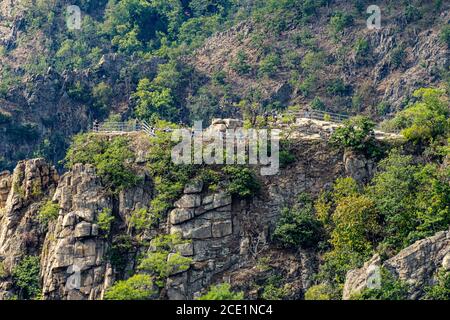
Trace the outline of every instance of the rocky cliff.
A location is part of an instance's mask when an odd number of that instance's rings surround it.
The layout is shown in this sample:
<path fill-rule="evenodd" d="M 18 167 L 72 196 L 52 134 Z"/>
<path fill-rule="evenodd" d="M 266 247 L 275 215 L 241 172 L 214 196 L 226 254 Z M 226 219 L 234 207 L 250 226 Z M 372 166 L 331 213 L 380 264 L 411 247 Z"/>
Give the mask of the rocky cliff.
<path fill-rule="evenodd" d="M 443 270 L 450 271 L 450 231 L 442 231 L 431 237 L 419 241 L 401 251 L 393 257 L 383 262 L 377 254 L 370 261 L 366 262 L 362 268 L 349 271 L 347 275 L 343 293 L 343 299 L 350 299 L 352 295 L 359 293 L 368 286 L 368 280 L 374 267 L 384 267 L 397 279 L 404 281 L 410 286 L 409 291 L 408 299 L 418 299 L 424 296 L 424 287 L 435 285 L 437 281 L 436 277 L 439 271 Z"/>
<path fill-rule="evenodd" d="M 133 240 L 129 225 L 130 213 L 145 206 L 153 198 L 152 179 L 142 165 L 141 173 L 144 183 L 134 188 L 115 194 L 107 191 L 91 165 L 77 165 L 59 178 L 53 168 L 40 159 L 20 162 L 12 175 L 2 173 L 0 195 L 8 194 L 8 198 L 2 197 L 0 228 L 0 259 L 8 272 L 26 255 L 39 255 L 43 299 L 101 299 L 105 291 L 113 282 L 126 276 L 127 272 L 135 270 L 138 255 L 148 250 L 146 246 Z M 206 190 L 200 181 L 186 185 L 183 196 L 174 203 L 166 221 L 145 236 L 148 240 L 158 233 L 179 233 L 191 242 L 178 248 L 182 255 L 193 258 L 191 266 L 186 272 L 172 275 L 168 278 L 162 298 L 173 299 L 190 299 L 196 297 L 213 283 L 231 281 L 246 292 L 249 298 L 259 297 L 254 285 L 271 274 L 283 274 L 292 284 L 291 298 L 300 298 L 311 283 L 313 274 L 317 271 L 317 253 L 303 250 L 295 252 L 280 249 L 270 243 L 271 232 L 283 206 L 289 205 L 299 193 L 306 192 L 315 195 L 332 183 L 337 176 L 355 173 L 357 178 L 366 176 L 365 168 L 352 168 L 349 172 L 342 153 L 329 148 L 324 140 L 310 138 L 296 138 L 295 147 L 297 161 L 274 177 L 260 177 L 264 192 L 251 200 L 242 200 L 232 197 L 221 187 L 214 192 Z M 38 222 L 37 213 L 44 202 L 49 200 L 58 205 L 59 210 L 58 217 L 45 228 Z M 113 213 L 115 221 L 110 235 L 106 237 L 99 231 L 98 215 L 106 209 Z M 4 299 L 15 293 L 10 275 L 1 280 L 1 295 Z M 117 259 L 117 245 L 127 242 L 128 246 L 125 251 L 120 251 L 121 259 Z M 257 267 L 262 257 L 269 268 Z"/>

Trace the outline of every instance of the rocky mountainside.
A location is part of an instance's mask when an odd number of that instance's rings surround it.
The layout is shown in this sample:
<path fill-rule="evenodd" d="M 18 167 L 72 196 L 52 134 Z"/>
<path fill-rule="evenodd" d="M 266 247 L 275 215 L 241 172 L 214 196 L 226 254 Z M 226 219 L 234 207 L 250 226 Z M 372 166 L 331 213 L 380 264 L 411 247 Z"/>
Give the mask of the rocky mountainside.
<path fill-rule="evenodd" d="M 0 299 L 82 300 L 211 299 L 328 299 L 450 299 L 449 244 L 450 208 L 450 2 L 444 0 L 422 1 L 379 1 L 381 27 L 373 29 L 367 26 L 367 0 L 237 0 L 97 0 L 0 0 Z M 280 172 L 268 177 L 251 164 L 180 164 L 171 160 L 174 147 L 173 130 L 189 128 L 197 119 L 212 125 L 204 132 L 215 133 L 238 128 L 281 129 L 280 152 L 271 144 L 266 156 L 279 156 Z M 136 125 L 138 120 L 151 133 L 91 130 L 92 123 Z M 264 145 L 260 140 L 257 150 L 263 153 Z"/>
<path fill-rule="evenodd" d="M 162 37 L 140 31 L 135 42 L 129 41 L 114 24 L 131 26 L 134 22 L 110 13 L 126 9 L 107 9 L 115 5 L 102 1 L 93 3 L 82 1 L 51 1 L 44 3 L 25 0 L 1 0 L 0 5 L 0 129 L 2 141 L 0 148 L 0 169 L 13 169 L 17 161 L 35 156 L 45 157 L 57 166 L 73 134 L 86 130 L 93 120 L 106 118 L 110 114 L 119 114 L 123 118 L 143 114 L 138 105 L 159 105 L 159 116 L 186 122 L 200 118 L 207 122 L 213 117 L 236 116 L 245 112 L 235 106 L 256 102 L 259 112 L 276 109 L 281 110 L 293 105 L 351 114 L 364 113 L 380 120 L 406 107 L 415 89 L 445 83 L 448 79 L 449 58 L 448 47 L 441 39 L 442 29 L 450 19 L 448 1 L 415 2 L 409 5 L 384 1 L 380 4 L 382 12 L 382 29 L 370 31 L 366 26 L 365 1 L 318 1 L 312 8 L 296 7 L 288 1 L 277 4 L 267 0 L 255 5 L 251 0 L 232 5 L 226 0 L 205 8 L 196 1 L 174 1 L 172 7 L 159 9 L 154 26 L 147 26 L 137 18 L 137 29 L 154 30 L 174 16 L 186 24 L 160 30 Z M 138 84 L 145 79 L 149 80 L 153 91 L 171 93 L 164 102 L 143 102 L 140 94 Z M 66 7 L 73 4 L 81 6 L 82 30 L 69 30 L 65 20 Z M 157 65 L 165 65 L 160 71 Z"/>
<path fill-rule="evenodd" d="M 91 165 L 75 165 L 70 171 L 59 177 L 51 166 L 41 159 L 21 161 L 12 174 L 2 173 L 0 194 L 9 196 L 2 198 L 0 224 L 0 256 L 5 273 L 1 281 L 1 297 L 5 299 L 17 293 L 10 274 L 23 258 L 30 255 L 39 255 L 43 299 L 101 299 L 106 289 L 126 274 L 136 270 L 138 258 L 147 249 L 143 242 L 137 242 L 133 236 L 130 220 L 132 212 L 145 206 L 154 196 L 154 190 L 150 187 L 152 178 L 145 168 L 145 162 L 136 163 L 143 178 L 149 182 L 113 195 L 104 186 Z M 186 185 L 183 195 L 172 205 L 173 209 L 157 229 L 152 230 L 145 236 L 150 238 L 159 233 L 181 233 L 183 238 L 192 241 L 178 248 L 183 256 L 192 258 L 192 265 L 184 272 L 169 275 L 160 298 L 177 299 L 193 299 L 214 283 L 232 280 L 236 288 L 244 290 L 248 298 L 259 298 L 258 284 L 272 274 L 282 274 L 291 287 L 290 298 L 301 298 L 312 282 L 312 277 L 318 267 L 318 257 L 316 252 L 308 250 L 293 251 L 280 249 L 271 244 L 270 238 L 282 207 L 293 201 L 297 195 L 305 191 L 317 194 L 332 183 L 335 177 L 352 173 L 358 179 L 369 176 L 366 167 L 357 167 L 358 161 L 351 155 L 345 155 L 328 147 L 325 141 L 313 136 L 296 139 L 295 147 L 299 161 L 278 176 L 268 178 L 261 177 L 264 191 L 260 196 L 248 201 L 232 197 L 222 187 L 213 192 L 207 190 L 200 181 Z M 37 212 L 48 199 L 58 207 L 58 217 L 45 228 L 39 220 Z M 111 233 L 107 238 L 99 229 L 99 214 L 106 209 L 110 209 L 115 219 Z M 79 286 L 71 287 L 75 272 L 80 273 Z"/>

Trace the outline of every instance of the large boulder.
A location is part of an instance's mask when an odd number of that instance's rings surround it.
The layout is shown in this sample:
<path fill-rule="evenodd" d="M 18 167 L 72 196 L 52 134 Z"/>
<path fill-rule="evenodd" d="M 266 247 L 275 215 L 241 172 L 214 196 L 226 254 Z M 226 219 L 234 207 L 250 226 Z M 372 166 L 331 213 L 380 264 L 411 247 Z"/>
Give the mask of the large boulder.
<path fill-rule="evenodd" d="M 370 278 L 370 271 L 375 266 L 381 266 L 388 270 L 394 277 L 406 282 L 410 285 L 409 299 L 419 299 L 423 294 L 423 288 L 432 285 L 436 283 L 436 274 L 442 269 L 450 269 L 449 261 L 450 257 L 450 231 L 441 231 L 431 237 L 420 240 L 399 252 L 397 255 L 381 263 L 380 259 L 377 255 L 369 261 L 361 268 L 349 271 L 347 274 L 343 292 L 343 299 L 349 299 L 351 296 L 360 292 L 368 286 L 368 281 Z"/>

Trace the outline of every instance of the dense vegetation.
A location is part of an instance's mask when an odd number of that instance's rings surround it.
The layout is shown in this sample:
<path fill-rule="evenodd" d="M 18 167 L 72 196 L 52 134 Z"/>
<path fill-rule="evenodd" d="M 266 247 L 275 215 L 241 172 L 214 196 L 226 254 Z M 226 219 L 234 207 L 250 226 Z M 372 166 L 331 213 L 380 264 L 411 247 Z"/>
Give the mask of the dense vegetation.
<path fill-rule="evenodd" d="M 294 253 L 299 249 L 320 252 L 321 263 L 315 285 L 306 292 L 305 299 L 340 299 L 346 272 L 361 265 L 377 252 L 385 260 L 416 241 L 448 228 L 450 224 L 450 172 L 447 164 L 450 150 L 449 70 L 423 67 L 442 86 L 418 90 L 395 107 L 378 95 L 379 89 L 369 81 L 350 77 L 348 72 L 367 76 L 384 57 L 377 56 L 372 39 L 356 32 L 352 33 L 352 28 L 365 22 L 366 0 L 347 1 L 345 9 L 331 11 L 332 0 L 309 1 L 283 0 L 246 1 L 228 0 L 77 0 L 71 2 L 83 10 L 82 31 L 67 31 L 64 19 L 65 1 L 30 1 L 24 17 L 22 42 L 30 41 L 40 33 L 45 37 L 46 54 L 33 54 L 16 75 L 10 66 L 3 67 L 0 82 L 0 99 L 11 99 L 11 89 L 19 87 L 24 78 L 46 77 L 51 70 L 65 77 L 64 94 L 78 106 L 87 106 L 87 118 L 122 120 L 136 118 L 147 121 L 156 128 L 177 128 L 180 122 L 190 123 L 194 120 L 241 115 L 249 126 L 267 125 L 264 113 L 306 107 L 316 110 L 370 115 L 351 118 L 333 133 L 330 141 L 332 145 L 378 161 L 377 171 L 371 181 L 363 185 L 350 178 L 339 178 L 315 200 L 303 194 L 294 203 L 286 206 L 272 232 L 271 245 Z M 226 181 L 226 191 L 244 201 L 260 193 L 261 186 L 252 169 L 246 166 L 222 166 L 214 167 L 178 165 L 172 162 L 170 152 L 174 144 L 169 133 L 159 131 L 152 140 L 145 170 L 152 179 L 155 198 L 131 214 L 129 235 L 109 239 L 116 217 L 109 208 L 97 214 L 100 235 L 112 243 L 109 257 L 122 279 L 106 292 L 106 299 L 157 299 L 169 276 L 190 269 L 192 260 L 180 254 L 179 246 L 189 244 L 177 235 L 153 236 L 151 243 L 138 243 L 151 249 L 140 260 L 133 275 L 125 275 L 127 253 L 133 249 L 140 236 L 158 228 L 189 181 L 199 180 L 211 191 L 217 190 L 219 181 Z M 111 139 L 92 134 L 75 135 L 64 162 L 67 170 L 79 163 L 93 166 L 104 185 L 114 198 L 123 191 L 145 182 L 138 174 L 135 165 L 136 153 L 129 138 L 117 137 Z M 37 142 L 32 154 L 56 161 L 66 144 L 66 137 L 53 131 L 52 119 L 42 119 L 40 124 L 16 120 L 10 113 L 0 110 L 0 128 L 6 132 L 3 141 L 17 145 L 27 142 Z M 201 72 L 193 66 L 194 53 L 215 32 L 244 27 L 250 21 L 252 26 L 247 43 L 238 36 L 234 39 L 237 50 L 209 72 Z M 437 1 L 414 1 L 390 2 L 386 19 L 398 14 L 403 29 L 394 32 L 408 35 L 439 18 L 445 4 Z M 35 298 L 40 295 L 38 257 L 25 257 L 10 275 L 22 298 Z M 410 43 L 399 34 L 382 67 L 382 79 L 388 72 L 401 73 L 407 68 Z M 405 299 L 407 286 L 384 271 L 382 289 L 364 291 L 354 299 Z M 375 142 L 375 119 L 382 119 L 397 112 L 396 117 L 383 123 L 383 129 L 401 132 L 406 141 L 404 147 L 387 150 Z M 262 299 L 282 299 L 288 295 L 283 279 L 275 276 L 266 279 L 260 294 Z M 243 299 L 243 292 L 233 292 L 229 283 L 210 287 L 201 300 Z M 449 274 L 442 272 L 436 285 L 425 289 L 425 299 L 449 299 Z M 38 220 L 44 226 L 58 217 L 59 206 L 51 201 L 44 201 L 38 213 Z M 277 81 L 288 89 L 287 99 L 281 94 L 267 95 L 264 85 Z M 450 46 L 450 27 L 442 24 L 438 42 L 443 46 Z M 283 168 L 297 161 L 287 148 L 282 150 L 280 160 Z M 314 33 L 313 24 L 320 20 L 326 24 L 321 37 Z M 11 167 L 11 159 L 0 157 L 0 169 Z M 0 57 L 11 55 L 14 51 L 0 45 Z M 117 110 L 123 111 L 123 104 L 128 109 L 119 116 L 110 116 Z M 53 133 L 42 139 L 42 127 Z M 0 278 L 6 275 L 0 262 Z"/>
<path fill-rule="evenodd" d="M 160 118 L 178 123 L 200 119 L 207 121 L 216 116 L 249 115 L 238 106 L 246 105 L 260 114 L 269 110 L 283 110 L 296 103 L 316 109 L 352 113 L 364 111 L 372 116 L 381 117 L 393 112 L 394 107 L 377 94 L 377 88 L 368 81 L 337 76 L 349 68 L 347 57 L 355 57 L 357 73 L 363 75 L 380 60 L 367 36 L 357 31 L 367 17 L 365 12 L 368 2 L 364 0 L 354 0 L 342 5 L 329 0 L 312 1 L 276 0 L 253 1 L 221 0 L 131 0 L 71 1 L 70 5 L 78 5 L 82 12 L 82 30 L 67 30 L 65 15 L 67 1 L 27 1 L 19 43 L 31 42 L 36 37 L 42 37 L 46 48 L 45 54 L 27 56 L 28 62 L 15 73 L 13 67 L 5 64 L 0 81 L 0 96 L 8 97 L 11 88 L 19 87 L 27 75 L 46 75 L 49 69 L 60 74 L 70 74 L 64 86 L 68 97 L 79 107 L 86 105 L 89 119 L 102 118 L 130 103 L 125 118 L 137 117 L 148 120 Z M 392 50 L 387 72 L 402 70 L 405 66 L 408 42 L 405 37 L 416 27 L 423 28 L 425 20 L 432 24 L 447 7 L 441 0 L 426 2 L 416 1 L 383 4 L 386 21 L 403 18 L 405 22 L 395 35 L 397 46 Z M 24 141 L 35 145 L 33 152 L 57 163 L 68 144 L 67 137 L 56 130 L 49 118 L 42 125 L 52 133 L 44 133 L 36 119 L 15 121 L 0 113 L 0 126 L 6 127 L 5 137 L 10 143 Z M 236 42 L 237 52 L 223 62 L 227 67 L 216 66 L 206 74 L 195 69 L 192 60 L 194 50 L 200 48 L 211 35 L 249 21 L 253 24 L 248 43 L 237 37 Z M 290 98 L 286 99 L 277 94 L 268 97 L 265 92 L 271 80 L 286 84 Z M 448 82 L 448 70 L 428 70 L 437 81 Z M 442 25 L 439 35 L 442 44 L 448 44 L 448 26 Z M 14 48 L 0 47 L 0 56 L 14 57 Z M 14 166 L 8 154 L 0 163 L 5 168 Z M 313 32 L 317 22 L 324 20 L 320 37 Z M 321 42 L 335 46 L 331 53 Z M 240 88 L 242 82 L 252 82 L 251 86 L 245 85 Z M 402 108 L 409 103 L 405 99 Z"/>
<path fill-rule="evenodd" d="M 450 222 L 450 187 L 449 183 L 450 171 L 443 161 L 449 154 L 447 142 L 449 137 L 448 120 L 449 105 L 448 96 L 444 91 L 436 89 L 422 89 L 413 94 L 418 99 L 390 121 L 399 128 L 407 141 L 415 149 L 412 154 L 403 149 L 394 148 L 378 163 L 378 169 L 373 178 L 367 185 L 360 185 L 350 178 L 338 178 L 331 191 L 324 191 L 315 204 L 317 218 L 323 223 L 329 238 L 327 245 L 329 247 L 323 254 L 323 263 L 317 277 L 319 284 L 310 289 L 307 298 L 313 299 L 319 297 L 331 299 L 339 298 L 347 271 L 360 266 L 376 252 L 383 258 L 388 258 L 418 240 L 432 235 L 439 231 L 448 229 Z M 365 291 L 358 298 L 365 299 L 403 299 L 406 295 L 404 286 L 384 272 L 385 285 L 382 289 Z M 350 123 L 335 133 L 334 141 L 342 146 L 362 151 L 370 150 L 373 145 L 359 142 L 365 141 L 370 132 L 360 135 L 355 134 L 354 124 Z M 445 291 L 445 276 L 441 276 L 441 285 L 429 290 L 438 296 Z"/>

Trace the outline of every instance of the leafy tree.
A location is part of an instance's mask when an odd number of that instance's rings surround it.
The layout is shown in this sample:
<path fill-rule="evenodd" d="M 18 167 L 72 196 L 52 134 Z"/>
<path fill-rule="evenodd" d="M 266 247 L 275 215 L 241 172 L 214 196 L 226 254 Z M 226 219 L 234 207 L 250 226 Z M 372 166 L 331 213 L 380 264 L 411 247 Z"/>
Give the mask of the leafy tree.
<path fill-rule="evenodd" d="M 129 160 L 134 160 L 134 153 L 130 150 L 128 138 L 122 137 L 116 137 L 110 140 L 94 134 L 81 134 L 74 137 L 65 159 L 65 163 L 66 167 L 71 168 L 77 163 L 94 165 L 97 173 L 101 178 L 106 187 L 112 191 L 117 192 L 126 188 L 131 187 L 139 183 L 141 179 L 134 173 Z"/>
<path fill-rule="evenodd" d="M 134 159 L 134 154 L 129 148 L 129 141 L 125 138 L 119 137 L 112 140 L 107 147 L 102 153 L 94 155 L 94 162 L 96 166 L 97 172 L 103 179 L 107 187 L 113 190 L 119 191 L 125 188 L 131 187 L 137 184 L 141 180 L 130 169 L 129 165 L 126 164 L 130 159 Z"/>
<path fill-rule="evenodd" d="M 231 291 L 231 287 L 229 283 L 225 283 L 214 286 L 212 286 L 208 292 L 204 295 L 198 298 L 198 300 L 243 300 L 244 296 L 243 292 L 241 292 L 235 293 Z"/>
<path fill-rule="evenodd" d="M 13 268 L 12 273 L 13 282 L 16 287 L 20 290 L 19 297 L 23 299 L 38 299 L 41 293 L 40 278 L 39 276 L 40 272 L 40 261 L 38 256 L 26 256 Z"/>
<path fill-rule="evenodd" d="M 230 194 L 239 196 L 244 198 L 253 196 L 259 191 L 260 185 L 254 174 L 252 170 L 248 168 L 240 166 L 227 166 L 223 168 L 223 172 L 229 177 L 230 181 L 229 185 L 227 186 L 227 190 Z"/>
<path fill-rule="evenodd" d="M 104 82 L 102 82 L 98 84 L 92 89 L 92 95 L 91 95 L 94 100 L 94 107 L 100 110 L 103 109 L 107 110 L 109 109 L 109 105 L 111 101 L 113 95 L 112 90 L 110 86 Z"/>
<path fill-rule="evenodd" d="M 103 25 L 103 32 L 107 34 L 111 39 L 111 44 L 116 47 L 119 51 L 127 54 L 131 54 L 137 51 L 155 47 L 160 39 L 161 34 L 165 34 L 174 37 L 183 21 L 183 9 L 180 1 L 176 0 L 157 1 L 135 0 L 130 0 L 116 1 L 110 0 L 105 15 L 105 21 Z"/>
<path fill-rule="evenodd" d="M 449 198 L 448 194 L 449 190 L 448 181 L 449 173 L 432 164 L 424 165 L 415 165 L 411 156 L 403 156 L 395 149 L 388 157 L 380 162 L 379 169 L 367 191 L 368 195 L 375 203 L 384 220 L 384 236 L 383 245 L 385 249 L 395 251 L 405 247 L 415 241 L 433 234 L 438 231 L 445 230 L 450 222 Z"/>
<path fill-rule="evenodd" d="M 405 110 L 398 114 L 394 121 L 397 128 L 403 129 L 402 133 L 407 139 L 417 143 L 428 143 L 440 137 L 446 137 L 449 131 L 450 125 L 448 119 L 450 115 L 449 102 L 448 96 L 444 90 L 428 88 L 416 90 L 413 95 L 418 101 L 410 106 Z"/>
<path fill-rule="evenodd" d="M 189 7 L 193 12 L 195 16 L 205 16 L 219 14 L 223 14 L 227 12 L 232 6 L 233 2 L 229 0 L 191 0 L 189 3 Z"/>
<path fill-rule="evenodd" d="M 206 16 L 195 17 L 190 19 L 181 25 L 179 32 L 178 39 L 179 42 L 187 45 L 192 48 L 196 48 L 200 46 L 204 41 L 208 37 L 214 34 L 214 32 L 220 28 L 220 23 L 223 21 L 219 15 L 214 15 L 212 16 Z"/>
<path fill-rule="evenodd" d="M 336 208 L 332 216 L 332 220 L 334 227 L 331 236 L 330 242 L 333 248 L 331 252 L 327 253 L 326 258 L 340 262 L 340 268 L 349 270 L 360 265 L 363 262 L 373 253 L 374 245 L 381 230 L 378 221 L 378 217 L 375 205 L 369 198 L 361 195 L 354 195 L 345 197 L 338 201 Z"/>
<path fill-rule="evenodd" d="M 284 208 L 282 211 L 273 234 L 273 239 L 284 247 L 297 249 L 298 247 L 307 248 L 316 246 L 322 237 L 322 227 L 319 221 L 315 218 L 314 213 L 313 203 L 308 195 L 301 194 L 299 201 L 292 209 Z"/>
<path fill-rule="evenodd" d="M 330 139 L 330 143 L 336 146 L 341 147 L 348 148 L 357 152 L 363 153 L 370 156 L 376 156 L 378 151 L 374 134 L 375 123 L 366 117 L 358 116 L 344 122 L 344 126 L 337 128 L 333 133 Z"/>
<path fill-rule="evenodd" d="M 153 279 L 151 276 L 144 274 L 137 274 L 124 281 L 119 281 L 110 288 L 105 292 L 105 300 L 150 300 L 157 292 L 154 287 Z"/>
<path fill-rule="evenodd" d="M 152 84 L 149 79 L 145 78 L 140 80 L 134 97 L 137 98 L 138 104 L 136 110 L 136 115 L 141 119 L 148 120 L 152 119 L 153 114 L 165 119 L 173 119 L 178 112 L 174 105 L 174 100 L 171 88 L 155 88 Z"/>

